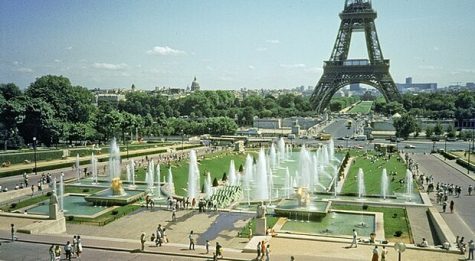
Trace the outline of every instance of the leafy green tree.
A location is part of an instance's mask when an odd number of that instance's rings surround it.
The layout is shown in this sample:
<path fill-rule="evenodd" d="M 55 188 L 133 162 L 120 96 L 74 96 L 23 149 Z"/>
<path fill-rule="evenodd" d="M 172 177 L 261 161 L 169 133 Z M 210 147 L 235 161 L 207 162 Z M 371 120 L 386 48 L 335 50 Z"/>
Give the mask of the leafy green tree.
<path fill-rule="evenodd" d="M 435 135 L 439 136 L 443 134 L 443 128 L 441 124 L 439 123 L 441 122 L 437 122 L 435 126 L 434 127 L 434 135 Z"/>
<path fill-rule="evenodd" d="M 23 94 L 19 87 L 17 86 L 13 83 L 10 83 L 6 84 L 0 84 L 0 96 L 3 96 L 4 100 L 8 101 L 9 100 L 13 99 L 22 95 L 24 95 Z"/>
<path fill-rule="evenodd" d="M 425 133 L 427 138 L 431 138 L 434 132 L 434 129 L 432 127 L 428 126 L 427 126 L 425 130 Z"/>
<path fill-rule="evenodd" d="M 417 125 L 415 117 L 411 115 L 406 113 L 407 114 L 403 114 L 400 118 L 395 118 L 393 124 L 396 130 L 396 136 L 399 137 L 403 137 L 401 138 L 407 139 L 411 133 L 415 131 Z"/>
<path fill-rule="evenodd" d="M 455 138 L 456 136 L 456 131 L 453 125 L 449 124 L 451 125 L 448 125 L 446 129 L 447 137 L 451 138 Z"/>

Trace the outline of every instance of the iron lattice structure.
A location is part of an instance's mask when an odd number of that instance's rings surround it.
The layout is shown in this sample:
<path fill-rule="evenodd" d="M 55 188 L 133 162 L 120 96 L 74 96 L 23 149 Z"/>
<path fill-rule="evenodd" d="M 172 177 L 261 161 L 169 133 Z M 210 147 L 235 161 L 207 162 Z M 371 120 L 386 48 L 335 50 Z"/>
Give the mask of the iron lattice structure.
<path fill-rule="evenodd" d="M 381 92 L 387 101 L 400 100 L 401 96 L 389 72 L 389 67 L 390 63 L 389 59 L 384 59 L 381 49 L 376 30 L 375 21 L 377 14 L 372 8 L 371 0 L 346 0 L 344 10 L 339 15 L 341 19 L 341 23 L 331 56 L 328 61 L 324 61 L 323 74 L 317 85 L 311 98 L 311 102 L 315 108 L 317 113 L 322 113 L 329 104 L 332 97 L 339 89 L 349 84 L 358 83 L 366 84 L 376 88 Z M 365 36 L 368 55 L 368 59 L 349 60 L 348 56 L 351 40 L 352 32 L 364 32 Z"/>

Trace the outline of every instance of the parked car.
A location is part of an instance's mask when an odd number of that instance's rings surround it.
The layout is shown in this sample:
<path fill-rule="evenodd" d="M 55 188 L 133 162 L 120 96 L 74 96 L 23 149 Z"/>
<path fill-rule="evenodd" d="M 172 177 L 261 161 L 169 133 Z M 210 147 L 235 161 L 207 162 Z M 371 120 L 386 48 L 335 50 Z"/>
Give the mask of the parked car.
<path fill-rule="evenodd" d="M 448 137 L 447 136 L 446 141 L 453 142 L 457 141 L 457 138 L 453 137 Z"/>
<path fill-rule="evenodd" d="M 415 146 L 411 144 L 407 144 L 406 146 L 405 144 L 405 148 L 410 149 L 415 149 Z"/>

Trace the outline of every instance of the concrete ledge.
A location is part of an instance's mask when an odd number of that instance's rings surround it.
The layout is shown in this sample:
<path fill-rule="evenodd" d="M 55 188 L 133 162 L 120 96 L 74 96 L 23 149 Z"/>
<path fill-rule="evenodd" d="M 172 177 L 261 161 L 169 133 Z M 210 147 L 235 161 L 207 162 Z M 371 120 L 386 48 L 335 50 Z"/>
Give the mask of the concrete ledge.
<path fill-rule="evenodd" d="M 34 234 L 60 234 L 66 232 L 66 225 L 65 218 L 64 216 L 55 220 L 44 220 L 36 222 L 20 228 L 17 230 L 19 233 Z"/>
<path fill-rule="evenodd" d="M 445 242 L 446 241 L 450 243 L 455 242 L 456 238 L 451 230 L 437 209 L 431 206 L 428 210 L 429 217 L 430 219 L 434 225 L 435 232 L 436 232 L 441 242 Z"/>
<path fill-rule="evenodd" d="M 257 253 L 257 244 L 260 242 L 264 241 L 267 243 L 269 242 L 272 237 L 270 236 L 255 236 L 251 238 L 251 239 L 245 247 L 244 246 L 243 252 L 246 253 Z"/>

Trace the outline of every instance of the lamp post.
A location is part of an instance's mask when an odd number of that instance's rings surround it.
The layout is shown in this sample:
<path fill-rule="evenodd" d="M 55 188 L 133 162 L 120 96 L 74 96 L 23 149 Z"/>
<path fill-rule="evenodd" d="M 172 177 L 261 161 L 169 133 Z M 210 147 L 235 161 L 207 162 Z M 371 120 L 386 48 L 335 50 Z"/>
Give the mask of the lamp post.
<path fill-rule="evenodd" d="M 444 153 L 447 153 L 447 135 L 445 135 L 444 149 Z M 444 157 L 444 161 L 445 160 L 448 158 Z"/>
<path fill-rule="evenodd" d="M 34 172 L 36 176 L 37 174 L 37 161 L 36 146 L 36 137 L 33 137 L 33 141 L 34 155 L 34 164 L 35 162 L 34 168 Z"/>

